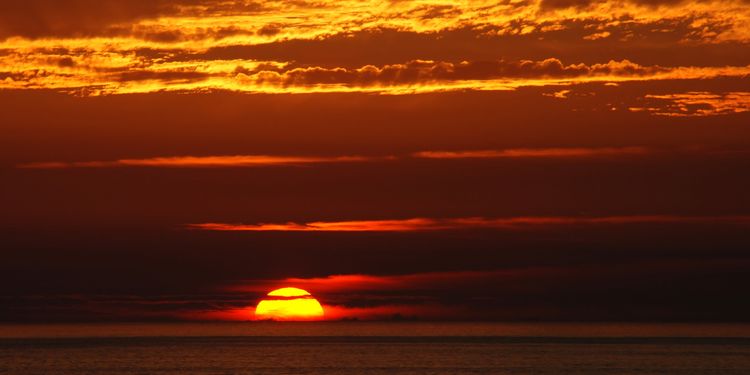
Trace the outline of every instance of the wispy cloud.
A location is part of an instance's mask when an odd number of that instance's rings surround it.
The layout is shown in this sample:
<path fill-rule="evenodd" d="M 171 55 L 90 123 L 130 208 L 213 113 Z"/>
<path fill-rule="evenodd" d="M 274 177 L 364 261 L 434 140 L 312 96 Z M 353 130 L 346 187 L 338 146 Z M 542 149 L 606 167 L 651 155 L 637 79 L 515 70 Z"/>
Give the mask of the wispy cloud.
<path fill-rule="evenodd" d="M 288 222 L 284 223 L 268 223 L 246 224 L 222 223 L 205 223 L 187 224 L 186 228 L 191 229 L 213 231 L 239 231 L 262 232 L 280 231 L 289 232 L 412 232 L 469 229 L 518 229 L 541 226 L 580 225 L 612 225 L 658 223 L 710 223 L 715 222 L 745 224 L 750 223 L 750 216 L 688 216 L 666 215 L 637 215 L 633 216 L 576 217 L 572 216 L 545 217 L 540 216 L 497 218 L 472 217 L 440 219 L 432 218 L 421 218 L 386 220 L 330 221 L 322 221 L 303 223 Z"/>
<path fill-rule="evenodd" d="M 644 98 L 649 101 L 651 105 L 640 107 L 634 107 L 628 108 L 632 111 L 637 112 L 643 111 L 657 115 L 682 117 L 691 116 L 712 116 L 746 112 L 750 111 L 750 92 L 731 92 L 723 93 L 701 92 L 686 92 L 688 93 L 653 95 L 648 95 Z"/>
<path fill-rule="evenodd" d="M 526 269 L 522 270 L 470 271 L 432 272 L 398 275 L 376 275 L 354 274 L 331 275 L 322 277 L 302 278 L 290 278 L 270 280 L 251 280 L 246 283 L 227 286 L 226 290 L 232 292 L 247 292 L 262 293 L 272 289 L 292 285 L 304 289 L 326 294 L 379 291 L 400 291 L 406 288 L 417 290 L 434 289 L 440 289 L 450 286 L 454 287 L 458 284 L 469 284 L 488 279 L 502 277 L 507 277 L 521 273 L 525 274 L 536 271 Z"/>
<path fill-rule="evenodd" d="M 122 159 L 111 161 L 56 162 L 38 162 L 19 164 L 18 168 L 45 169 L 68 168 L 100 168 L 123 167 L 150 167 L 173 168 L 205 168 L 238 167 L 288 166 L 312 164 L 361 162 L 380 160 L 385 160 L 389 158 L 381 158 L 358 156 L 281 156 L 259 155 L 236 155 L 232 156 L 191 156 L 161 157 L 138 159 Z"/>
<path fill-rule="evenodd" d="M 616 156 L 637 155 L 646 154 L 650 151 L 644 147 L 622 147 L 620 148 L 550 148 L 532 149 L 528 148 L 518 149 L 488 150 L 441 151 L 424 151 L 415 153 L 413 157 L 432 159 L 455 159 L 478 158 L 556 158 L 579 157 L 597 157 Z"/>
<path fill-rule="evenodd" d="M 97 168 L 136 167 L 171 168 L 208 168 L 286 166 L 319 164 L 366 162 L 405 160 L 411 158 L 442 159 L 499 158 L 564 158 L 587 157 L 610 157 L 647 154 L 649 150 L 643 147 L 622 147 L 618 148 L 556 148 L 448 151 L 424 151 L 402 156 L 359 156 L 355 155 L 321 156 L 259 155 L 194 156 L 178 156 L 143 158 L 130 158 L 105 161 L 66 161 L 32 162 L 19 164 L 18 168 L 35 169 Z"/>

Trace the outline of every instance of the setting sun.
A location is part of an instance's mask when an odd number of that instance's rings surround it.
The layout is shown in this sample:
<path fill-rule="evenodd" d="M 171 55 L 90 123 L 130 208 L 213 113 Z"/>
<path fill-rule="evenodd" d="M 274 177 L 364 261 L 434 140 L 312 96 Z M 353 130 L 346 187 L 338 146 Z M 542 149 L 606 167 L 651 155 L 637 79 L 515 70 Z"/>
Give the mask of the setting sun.
<path fill-rule="evenodd" d="M 324 318 L 324 311 L 320 303 L 308 292 L 301 289 L 290 287 L 286 287 L 272 291 L 267 294 L 267 298 L 263 300 L 257 305 L 255 313 L 255 318 L 263 320 L 294 321 L 313 320 L 318 320 Z"/>

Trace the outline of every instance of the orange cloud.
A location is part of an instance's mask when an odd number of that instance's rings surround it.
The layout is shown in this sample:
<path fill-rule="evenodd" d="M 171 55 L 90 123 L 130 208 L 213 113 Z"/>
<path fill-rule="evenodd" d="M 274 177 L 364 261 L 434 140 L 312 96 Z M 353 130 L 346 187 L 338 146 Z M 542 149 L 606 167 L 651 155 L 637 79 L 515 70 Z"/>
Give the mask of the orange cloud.
<path fill-rule="evenodd" d="M 147 58 L 133 53 L 99 52 L 79 56 L 34 50 L 27 53 L 15 52 L 0 56 L 0 89 L 56 89 L 84 96 L 111 94 L 144 93 L 160 91 L 191 91 L 223 90 L 253 93 L 374 92 L 388 94 L 401 94 L 458 90 L 511 90 L 519 87 L 605 81 L 659 80 L 670 79 L 697 79 L 721 77 L 738 77 L 750 74 L 750 66 L 701 67 L 664 67 L 657 65 L 643 65 L 624 60 L 595 64 L 566 64 L 557 58 L 511 61 L 501 60 L 456 62 L 415 60 L 400 64 L 367 65 L 357 68 L 312 66 L 296 67 L 289 63 L 276 61 L 218 60 L 169 61 Z"/>
<path fill-rule="evenodd" d="M 687 116 L 712 116 L 746 112 L 750 111 L 750 92 L 735 92 L 721 93 L 699 92 L 686 92 L 688 93 L 659 95 L 647 95 L 644 99 L 651 100 L 654 104 L 653 106 L 639 107 L 630 107 L 629 110 L 635 112 L 648 112 L 656 115 L 684 117 Z"/>
<path fill-rule="evenodd" d="M 724 24 L 722 34 L 732 37 L 742 33 L 747 14 L 747 0 L 688 1 L 668 0 L 647 1 L 591 0 L 483 1 L 440 3 L 417 1 L 372 0 L 362 1 L 283 1 L 163 0 L 144 1 L 106 0 L 69 0 L 63 3 L 51 0 L 30 0 L 21 2 L 6 2 L 0 5 L 0 37 L 19 37 L 55 39 L 71 38 L 114 37 L 175 45 L 187 45 L 191 42 L 201 47 L 229 42 L 248 44 L 285 39 L 312 39 L 364 29 L 385 27 L 427 33 L 464 26 L 480 28 L 498 24 L 503 33 L 527 34 L 548 24 L 557 25 L 568 19 L 597 19 L 601 21 L 621 19 L 625 16 L 631 24 L 681 16 L 700 15 L 704 19 Z"/>
<path fill-rule="evenodd" d="M 312 67 L 308 68 L 298 68 L 282 72 L 262 71 L 254 75 L 254 81 L 260 84 L 271 83 L 284 86 L 289 85 L 337 84 L 361 86 L 410 84 L 422 82 L 472 80 L 485 80 L 501 78 L 531 78 L 597 76 L 645 76 L 670 71 L 658 66 L 642 66 L 626 60 L 620 61 L 612 61 L 602 64 L 574 64 L 566 65 L 558 59 L 550 58 L 539 61 L 524 60 L 518 61 L 483 61 L 454 63 L 416 60 L 401 64 L 386 65 L 380 68 L 370 65 L 357 69 Z"/>
<path fill-rule="evenodd" d="M 327 157 L 305 156 L 280 156 L 258 155 L 235 155 L 233 156 L 192 156 L 162 157 L 139 159 L 122 159 L 111 161 L 60 162 L 40 162 L 20 164 L 19 168 L 44 169 L 73 168 L 134 167 L 157 167 L 178 168 L 243 167 L 284 166 L 311 164 L 359 162 L 388 159 L 358 156 L 339 156 Z"/>
<path fill-rule="evenodd" d="M 608 3 L 608 0 L 540 0 L 540 6 L 544 8 L 556 8 L 585 7 L 589 7 L 597 4 Z M 665 6 L 678 6 L 685 3 L 689 3 L 689 1 L 683 0 L 627 0 L 630 4 L 643 5 L 651 7 Z M 738 3 L 750 3 L 748 0 L 738 0 Z"/>
<path fill-rule="evenodd" d="M 100 34 L 105 29 L 117 24 L 135 22 L 141 19 L 156 17 L 160 15 L 177 12 L 177 3 L 196 3 L 196 0 L 182 0 L 178 2 L 173 0 L 132 1 L 112 0 L 67 0 L 63 2 L 52 0 L 30 0 L 21 2 L 8 1 L 0 4 L 0 37 L 19 35 L 34 37 L 74 36 Z"/>
<path fill-rule="evenodd" d="M 639 216 L 575 217 L 526 217 L 492 218 L 475 217 L 443 219 L 423 218 L 388 220 L 373 220 L 296 223 L 292 222 L 282 223 L 236 224 L 226 223 L 202 223 L 185 225 L 189 229 L 216 231 L 240 231 L 263 232 L 275 231 L 296 232 L 409 232 L 472 229 L 520 229 L 537 226 L 578 225 L 613 225 L 655 223 L 707 223 L 716 222 L 745 224 L 750 223 L 750 216 L 687 216 L 665 215 L 641 215 Z"/>
<path fill-rule="evenodd" d="M 494 150 L 449 151 L 424 151 L 413 154 L 416 158 L 439 159 L 489 158 L 556 158 L 579 157 L 617 156 L 646 154 L 650 151 L 643 147 L 623 147 L 621 148 L 559 148 L 537 149 L 516 149 Z"/>
<path fill-rule="evenodd" d="M 454 90 L 504 90 L 576 78 L 574 81 L 677 78 L 748 74 L 745 59 L 731 57 L 750 39 L 750 8 L 745 0 L 686 1 L 596 0 L 475 1 L 445 4 L 416 1 L 369 0 L 365 1 L 275 1 L 169 0 L 139 1 L 111 0 L 32 0 L 20 2 L 5 1 L 0 4 L 0 89 L 53 89 L 81 95 L 120 94 L 165 91 L 192 91 L 226 90 L 256 93 L 341 92 L 360 91 L 392 94 Z M 665 63 L 652 57 L 660 47 L 669 47 L 669 56 L 700 44 L 719 44 L 730 42 L 739 44 L 723 46 L 724 52 L 716 54 L 714 50 L 694 51 L 683 61 Z M 380 50 L 387 47 L 387 58 L 347 64 L 348 56 L 361 54 L 362 49 Z M 305 59 L 291 52 L 305 42 L 326 43 L 312 46 Z M 403 55 L 428 39 L 436 43 L 423 51 Z M 283 69 L 253 69 L 262 62 L 285 65 Z M 696 62 L 698 55 L 720 56 L 715 62 Z M 361 44 L 341 46 L 356 35 L 361 37 Z M 378 42 L 371 38 L 384 30 L 389 34 Z M 459 40 L 440 33 L 461 34 L 468 38 Z M 588 63 L 563 65 L 559 59 Z M 540 60 L 491 61 L 498 58 Z M 499 45 L 485 45 L 486 40 L 501 41 Z M 649 67 L 630 61 L 652 61 Z M 600 50 L 612 51 L 610 57 L 603 57 Z M 414 42 L 414 34 L 425 39 Z M 598 46 L 605 39 L 611 44 Z"/>
<path fill-rule="evenodd" d="M 232 155 L 228 156 L 190 156 L 158 157 L 138 159 L 131 158 L 108 161 L 48 162 L 35 162 L 19 164 L 18 168 L 35 169 L 94 168 L 134 167 L 189 168 L 287 166 L 313 164 L 364 162 L 391 160 L 398 160 L 396 156 L 377 157 L 373 156 L 296 156 L 262 155 Z M 434 159 L 489 158 L 513 158 L 536 157 L 564 158 L 571 157 L 598 157 L 645 154 L 649 152 L 645 147 L 622 147 L 620 148 L 560 148 L 538 149 L 478 150 L 474 151 L 426 151 L 414 153 L 411 157 Z"/>
<path fill-rule="evenodd" d="M 450 286 L 455 287 L 461 284 L 471 284 L 494 278 L 516 276 L 521 274 L 526 275 L 536 272 L 535 270 L 525 269 L 521 270 L 479 271 L 426 272 L 424 273 L 383 276 L 379 275 L 349 274 L 307 278 L 287 278 L 279 280 L 254 280 L 245 284 L 227 286 L 225 290 L 235 292 L 253 292 L 264 293 L 268 290 L 287 285 L 294 285 L 300 288 L 306 288 L 323 294 L 397 290 L 410 289 L 418 290 L 423 289 L 442 289 Z"/>

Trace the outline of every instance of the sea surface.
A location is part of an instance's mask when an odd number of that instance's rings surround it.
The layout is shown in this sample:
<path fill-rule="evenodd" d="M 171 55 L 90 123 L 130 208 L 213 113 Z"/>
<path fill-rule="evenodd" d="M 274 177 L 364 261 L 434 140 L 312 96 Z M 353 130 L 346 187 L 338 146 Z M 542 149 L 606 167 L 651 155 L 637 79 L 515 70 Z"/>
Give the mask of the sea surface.
<path fill-rule="evenodd" d="M 160 324 L 0 325 L 0 374 L 217 374 L 347 374 L 639 374 L 750 374 L 750 326 L 741 325 L 635 324 L 483 324 L 455 323 L 287 323 L 248 323 Z"/>

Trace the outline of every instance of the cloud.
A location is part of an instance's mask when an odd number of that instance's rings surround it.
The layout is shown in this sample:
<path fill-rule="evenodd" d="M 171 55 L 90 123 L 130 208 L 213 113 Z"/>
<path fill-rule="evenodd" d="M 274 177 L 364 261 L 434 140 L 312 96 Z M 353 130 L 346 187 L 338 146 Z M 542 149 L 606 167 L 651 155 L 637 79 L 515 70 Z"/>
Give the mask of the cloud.
<path fill-rule="evenodd" d="M 115 81 L 121 82 L 144 81 L 159 81 L 164 84 L 168 84 L 171 82 L 195 82 L 204 80 L 209 78 L 210 74 L 203 72 L 199 72 L 192 69 L 181 69 L 162 71 L 152 71 L 135 69 L 114 74 L 113 77 Z"/>
<path fill-rule="evenodd" d="M 715 222 L 741 224 L 750 224 L 750 217 L 744 216 L 686 216 L 664 215 L 642 215 L 638 216 L 573 217 L 519 217 L 497 218 L 472 217 L 443 219 L 427 218 L 421 218 L 386 220 L 328 221 L 302 223 L 289 222 L 283 223 L 236 224 L 228 223 L 201 223 L 185 225 L 189 229 L 215 231 L 282 232 L 410 232 L 479 229 L 520 229 L 541 226 L 611 225 L 677 223 L 710 223 Z"/>
<path fill-rule="evenodd" d="M 520 272 L 524 273 L 533 272 L 529 270 L 499 270 L 497 271 L 466 271 L 434 272 L 398 275 L 369 275 L 359 274 L 331 275 L 323 277 L 301 278 L 289 278 L 277 280 L 255 280 L 249 281 L 245 284 L 227 286 L 225 291 L 236 292 L 248 292 L 263 293 L 269 290 L 289 285 L 293 285 L 302 289 L 315 291 L 324 295 L 385 291 L 401 292 L 405 289 L 422 290 L 433 289 L 442 290 L 448 288 L 461 288 L 458 284 L 475 284 L 483 280 L 516 275 Z"/>
<path fill-rule="evenodd" d="M 625 156 L 630 155 L 643 155 L 650 151 L 643 147 L 623 147 L 621 148 L 559 148 L 537 149 L 516 149 L 494 150 L 447 151 L 424 151 L 415 153 L 413 157 L 431 159 L 456 159 L 479 158 L 549 158 L 594 157 Z"/>
<path fill-rule="evenodd" d="M 0 37 L 16 36 L 39 37 L 65 37 L 91 35 L 101 35 L 103 30 L 120 23 L 130 23 L 147 18 L 152 18 L 165 14 L 176 13 L 180 6 L 200 4 L 202 0 L 67 0 L 63 1 L 53 0 L 28 0 L 24 1 L 4 1 L 0 3 Z"/>
<path fill-rule="evenodd" d="M 750 64 L 750 57 L 735 53 L 739 49 L 748 47 L 740 41 L 716 43 L 716 39 L 726 34 L 725 24 L 719 21 L 709 22 L 703 17 L 684 15 L 680 17 L 641 22 L 619 19 L 604 21 L 598 18 L 579 18 L 531 23 L 532 32 L 520 35 L 496 25 L 475 28 L 464 26 L 431 33 L 423 33 L 399 29 L 374 28 L 343 34 L 334 34 L 312 39 L 289 39 L 259 42 L 251 45 L 237 43 L 214 46 L 199 50 L 185 50 L 168 58 L 175 60 L 221 60 L 230 59 L 294 61 L 303 66 L 335 66 L 352 68 L 367 65 L 381 66 L 415 60 L 449 61 L 538 60 L 553 57 L 569 62 L 583 62 L 590 64 L 606 61 L 628 59 L 644 65 L 679 66 L 718 66 Z M 611 33 L 608 38 L 600 38 L 604 32 Z M 589 40 L 593 34 L 598 34 L 599 39 Z"/>
<path fill-rule="evenodd" d="M 543 8 L 565 8 L 576 7 L 580 8 L 589 7 L 597 4 L 612 3 L 612 0 L 541 0 L 539 5 Z M 665 6 L 679 6 L 688 3 L 695 3 L 695 1 L 681 0 L 625 0 L 629 3 L 642 6 L 654 7 Z M 722 1 L 713 1 L 699 0 L 698 3 L 719 3 Z M 750 3 L 748 0 L 739 0 L 733 2 L 740 3 Z M 729 2 L 733 1 L 725 1 L 725 3 Z"/>
<path fill-rule="evenodd" d="M 729 24 L 729 28 L 741 28 L 744 19 L 729 16 L 745 15 L 746 0 L 687 1 L 671 0 L 648 1 L 644 0 L 545 0 L 537 1 L 469 2 L 450 4 L 432 4 L 423 2 L 380 0 L 364 4 L 354 1 L 320 2 L 274 0 L 266 1 L 178 0 L 69 0 L 64 2 L 51 0 L 31 0 L 20 2 L 6 2 L 0 6 L 0 37 L 19 36 L 35 38 L 134 37 L 159 43 L 177 43 L 189 40 L 205 42 L 235 35 L 205 33 L 219 25 L 236 25 L 252 45 L 262 41 L 323 38 L 334 35 L 344 35 L 354 30 L 389 28 L 426 33 L 431 33 L 466 26 L 483 30 L 490 25 L 500 27 L 502 33 L 525 34 L 571 19 L 595 19 L 602 23 L 604 14 L 616 19 L 628 17 L 630 23 L 644 23 L 665 18 L 701 14 L 703 19 Z M 284 15 L 284 28 L 277 27 L 280 14 Z M 574 8 L 577 12 L 569 12 L 566 8 Z"/>
<path fill-rule="evenodd" d="M 60 161 L 23 163 L 16 166 L 25 169 L 103 168 L 128 167 L 177 168 L 245 167 L 286 166 L 313 164 L 369 162 L 415 158 L 438 159 L 491 158 L 536 158 L 541 157 L 558 158 L 581 157 L 601 157 L 645 154 L 649 152 L 645 147 L 622 147 L 620 148 L 565 148 L 531 149 L 483 150 L 469 151 L 424 151 L 415 153 L 407 157 L 387 156 L 358 156 L 354 155 L 340 156 L 299 156 L 277 155 L 236 155 L 214 156 L 183 156 L 157 157 L 137 159 L 131 158 L 106 161 L 84 161 L 64 162 Z"/>
<path fill-rule="evenodd" d="M 452 62 L 419 60 L 381 66 L 367 65 L 357 68 L 312 66 L 300 67 L 294 64 L 274 61 L 215 60 L 207 61 L 166 61 L 160 56 L 121 54 L 110 52 L 77 56 L 57 51 L 27 55 L 12 53 L 0 56 L 0 89 L 53 89 L 85 96 L 109 94 L 143 93 L 161 91 L 203 92 L 211 90 L 221 90 L 256 93 L 374 92 L 388 94 L 402 94 L 459 90 L 509 90 L 526 86 L 553 85 L 602 81 L 660 80 L 669 79 L 696 79 L 745 76 L 750 74 L 750 66 L 700 67 L 678 67 L 646 66 L 626 60 L 592 64 L 566 64 L 556 58 L 511 61 L 501 60 Z"/>
<path fill-rule="evenodd" d="M 273 84 L 283 86 L 300 86 L 322 84 L 342 84 L 352 86 L 384 86 L 453 81 L 486 80 L 508 78 L 514 79 L 551 78 L 570 78 L 586 76 L 647 76 L 670 71 L 670 69 L 655 66 L 647 67 L 627 61 L 612 61 L 602 64 L 565 64 L 558 59 L 550 58 L 540 61 L 523 60 L 519 61 L 504 61 L 506 60 L 465 62 L 454 63 L 416 60 L 401 64 L 386 65 L 382 67 L 369 65 L 356 69 L 311 67 L 294 69 L 283 71 L 261 71 L 245 78 L 258 84 Z"/>
<path fill-rule="evenodd" d="M 282 166 L 289 166 L 311 164 L 360 162 L 386 159 L 358 156 L 334 156 L 330 157 L 320 156 L 280 156 L 258 155 L 235 155 L 233 156 L 192 156 L 160 157 L 140 159 L 122 159 L 111 161 L 59 162 L 40 162 L 20 164 L 18 168 L 41 169 L 84 168 L 138 167 L 186 168 L 247 167 Z"/>
<path fill-rule="evenodd" d="M 630 111 L 637 112 L 647 112 L 655 115 L 681 117 L 696 116 L 714 116 L 741 113 L 750 111 L 750 92 L 729 92 L 723 93 L 701 92 L 686 92 L 688 93 L 653 95 L 646 95 L 644 99 L 647 103 L 645 106 L 634 106 L 629 108 Z"/>

